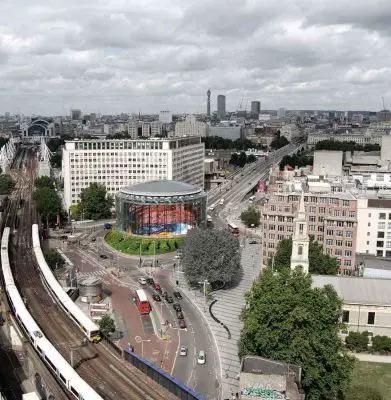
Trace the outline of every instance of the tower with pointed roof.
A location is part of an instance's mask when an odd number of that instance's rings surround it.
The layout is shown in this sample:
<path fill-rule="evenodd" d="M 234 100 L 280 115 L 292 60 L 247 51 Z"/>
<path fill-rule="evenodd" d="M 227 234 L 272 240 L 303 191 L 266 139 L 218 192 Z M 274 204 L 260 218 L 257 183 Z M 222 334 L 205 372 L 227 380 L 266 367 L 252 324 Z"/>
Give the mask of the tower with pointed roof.
<path fill-rule="evenodd" d="M 294 221 L 294 232 L 292 236 L 291 269 L 295 269 L 301 267 L 304 273 L 308 273 L 309 269 L 309 239 L 307 229 L 306 214 L 304 204 L 304 193 L 302 190 L 300 201 L 299 209 L 298 214 Z"/>

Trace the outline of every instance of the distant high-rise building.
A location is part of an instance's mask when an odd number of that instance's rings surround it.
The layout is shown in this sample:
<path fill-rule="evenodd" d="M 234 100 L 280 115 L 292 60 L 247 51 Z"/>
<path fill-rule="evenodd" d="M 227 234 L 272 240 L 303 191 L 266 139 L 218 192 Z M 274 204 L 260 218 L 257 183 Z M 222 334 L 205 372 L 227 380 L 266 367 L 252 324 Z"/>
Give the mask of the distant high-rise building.
<path fill-rule="evenodd" d="M 164 111 L 160 111 L 159 116 L 159 122 L 163 123 L 168 124 L 172 122 L 172 113 L 168 110 L 162 110 Z"/>
<path fill-rule="evenodd" d="M 72 109 L 71 112 L 71 119 L 74 120 L 80 120 L 82 116 L 81 110 L 77 109 Z"/>
<path fill-rule="evenodd" d="M 221 120 L 224 120 L 226 115 L 226 97 L 223 95 L 218 95 L 217 98 L 217 118 Z"/>
<path fill-rule="evenodd" d="M 252 101 L 251 104 L 251 114 L 255 115 L 259 115 L 261 110 L 261 102 L 259 101 Z"/>
<path fill-rule="evenodd" d="M 285 118 L 285 108 L 279 108 L 278 112 L 277 113 L 277 117 L 280 118 Z"/>
<path fill-rule="evenodd" d="M 391 111 L 386 109 L 384 109 L 377 113 L 377 120 L 380 122 L 390 121 L 391 119 Z"/>
<path fill-rule="evenodd" d="M 212 90 L 208 89 L 207 94 L 207 116 L 210 117 L 210 101 L 211 91 Z"/>
<path fill-rule="evenodd" d="M 185 121 L 177 122 L 175 126 L 175 137 L 192 136 L 196 136 L 205 137 L 207 130 L 207 126 L 205 122 L 197 121 L 194 115 L 187 116 Z"/>

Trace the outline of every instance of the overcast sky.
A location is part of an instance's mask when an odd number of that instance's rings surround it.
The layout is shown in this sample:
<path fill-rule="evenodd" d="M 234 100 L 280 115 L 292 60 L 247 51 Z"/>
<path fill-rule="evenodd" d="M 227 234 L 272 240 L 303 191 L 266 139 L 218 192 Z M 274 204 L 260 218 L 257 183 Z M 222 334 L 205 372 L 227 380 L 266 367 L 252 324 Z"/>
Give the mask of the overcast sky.
<path fill-rule="evenodd" d="M 83 112 L 120 113 L 142 112 L 147 113 L 168 109 L 176 113 L 206 112 L 206 92 L 209 87 L 212 92 L 212 110 L 216 110 L 216 95 L 227 95 L 227 109 L 234 111 L 243 97 L 243 107 L 252 100 L 261 100 L 263 109 L 329 109 L 352 110 L 357 109 L 380 110 L 384 95 L 387 107 L 391 108 L 391 39 L 391 0 L 251 0 L 41 0 L 2 0 L 0 4 L 0 112 L 66 115 L 71 108 L 81 108 Z"/>

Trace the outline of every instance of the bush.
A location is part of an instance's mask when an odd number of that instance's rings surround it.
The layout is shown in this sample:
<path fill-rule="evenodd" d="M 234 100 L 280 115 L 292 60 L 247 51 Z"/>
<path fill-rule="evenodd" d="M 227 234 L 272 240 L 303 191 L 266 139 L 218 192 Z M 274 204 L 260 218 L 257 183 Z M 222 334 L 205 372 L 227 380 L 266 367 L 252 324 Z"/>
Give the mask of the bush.
<path fill-rule="evenodd" d="M 184 238 L 181 237 L 168 239 L 152 238 L 147 237 L 145 238 L 137 237 L 129 235 L 113 230 L 111 230 L 106 236 L 105 241 L 115 249 L 127 254 L 140 255 L 140 245 L 141 247 L 141 255 L 154 255 L 163 254 L 174 251 L 182 246 L 184 242 Z"/>
<path fill-rule="evenodd" d="M 359 352 L 367 351 L 368 349 L 368 342 L 369 344 L 368 336 L 367 332 L 359 333 L 361 332 L 352 332 L 352 331 L 348 333 L 350 334 L 345 338 L 346 347 L 351 350 Z"/>
<path fill-rule="evenodd" d="M 386 353 L 391 352 L 391 338 L 390 338 L 386 336 L 374 336 L 372 339 L 372 347 L 373 351 L 381 353 Z"/>

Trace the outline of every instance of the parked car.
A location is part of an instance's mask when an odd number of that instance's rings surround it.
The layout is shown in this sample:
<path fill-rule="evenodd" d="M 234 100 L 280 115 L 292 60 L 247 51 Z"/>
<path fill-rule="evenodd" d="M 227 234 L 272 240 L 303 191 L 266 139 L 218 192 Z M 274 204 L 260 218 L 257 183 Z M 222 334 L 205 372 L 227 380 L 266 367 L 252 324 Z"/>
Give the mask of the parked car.
<path fill-rule="evenodd" d="M 140 277 L 139 276 L 138 281 L 141 285 L 146 285 L 147 283 L 147 282 L 146 278 L 142 277 Z"/>
<path fill-rule="evenodd" d="M 174 301 L 172 296 L 168 296 L 166 299 L 167 302 L 169 303 L 173 303 L 173 301 Z"/>
<path fill-rule="evenodd" d="M 153 285 L 154 289 L 159 292 L 161 293 L 162 291 L 160 284 L 161 283 L 155 282 Z"/>
<path fill-rule="evenodd" d="M 154 284 L 154 280 L 151 278 L 147 278 L 147 282 L 149 285 L 153 285 Z"/>
<path fill-rule="evenodd" d="M 161 301 L 161 297 L 157 294 L 153 294 L 153 300 L 158 301 L 156 302 L 160 302 Z"/>
<path fill-rule="evenodd" d="M 168 294 L 167 290 L 166 292 L 165 290 L 162 294 L 162 297 L 166 299 L 167 301 Z"/>
<path fill-rule="evenodd" d="M 186 328 L 186 324 L 184 320 L 185 319 L 180 319 L 178 322 L 179 327 L 180 329 L 184 329 Z"/>
<path fill-rule="evenodd" d="M 181 311 L 177 311 L 177 313 L 176 314 L 178 319 L 181 320 L 179 319 L 184 319 L 183 313 Z"/>
<path fill-rule="evenodd" d="M 178 312 L 179 311 L 181 311 L 181 306 L 179 305 L 181 304 L 175 303 L 173 305 L 174 310 Z"/>
<path fill-rule="evenodd" d="M 202 350 L 200 350 L 198 356 L 197 361 L 198 365 L 199 363 L 200 365 L 205 364 L 206 360 L 205 352 Z"/>
<path fill-rule="evenodd" d="M 101 253 L 100 258 L 105 259 L 107 259 L 109 257 L 103 254 L 102 255 Z"/>
<path fill-rule="evenodd" d="M 249 244 L 258 244 L 258 241 L 255 239 L 251 239 L 250 241 L 249 239 Z"/>
<path fill-rule="evenodd" d="M 180 349 L 180 356 L 187 356 L 187 347 L 183 346 L 181 346 Z"/>
<path fill-rule="evenodd" d="M 173 292 L 173 296 L 177 299 L 181 299 L 183 298 L 180 292 Z"/>
<path fill-rule="evenodd" d="M 91 240 L 91 242 L 96 242 L 96 237 L 92 237 Z"/>

